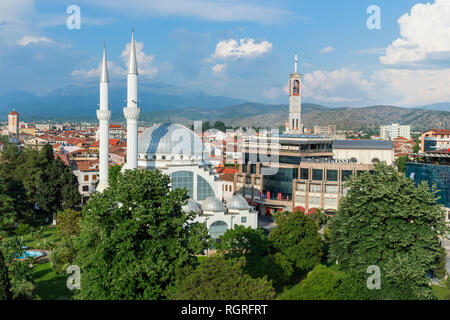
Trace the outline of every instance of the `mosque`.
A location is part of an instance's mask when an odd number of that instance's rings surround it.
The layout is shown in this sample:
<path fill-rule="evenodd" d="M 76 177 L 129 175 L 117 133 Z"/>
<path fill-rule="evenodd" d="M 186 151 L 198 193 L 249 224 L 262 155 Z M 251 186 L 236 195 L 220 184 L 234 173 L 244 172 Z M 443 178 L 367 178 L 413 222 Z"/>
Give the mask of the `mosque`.
<path fill-rule="evenodd" d="M 183 208 L 186 212 L 196 212 L 195 222 L 202 222 L 206 224 L 212 238 L 218 238 L 228 229 L 238 225 L 256 228 L 258 223 L 258 214 L 241 195 L 235 195 L 225 203 L 221 202 L 222 192 L 217 173 L 208 161 L 206 148 L 200 138 L 192 131 L 186 127 L 179 124 L 171 123 L 156 124 L 147 129 L 138 136 L 137 123 L 140 112 L 138 101 L 138 69 L 135 45 L 134 31 L 133 29 L 127 77 L 127 106 L 123 109 L 127 125 L 127 159 L 123 170 L 144 169 L 157 169 L 170 176 L 172 188 L 186 188 L 190 197 L 187 203 Z M 96 190 L 101 192 L 108 187 L 109 155 L 109 122 L 110 116 L 108 92 L 109 88 L 109 80 L 106 56 L 106 50 L 104 47 L 100 76 L 100 101 L 97 117 L 99 121 L 99 183 Z"/>

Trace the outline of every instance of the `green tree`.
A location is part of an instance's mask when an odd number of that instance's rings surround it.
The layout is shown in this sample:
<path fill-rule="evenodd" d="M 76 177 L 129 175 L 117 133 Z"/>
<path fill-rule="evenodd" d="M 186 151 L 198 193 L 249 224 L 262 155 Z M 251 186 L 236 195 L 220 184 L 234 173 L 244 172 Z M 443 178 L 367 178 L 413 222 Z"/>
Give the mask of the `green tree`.
<path fill-rule="evenodd" d="M 187 223 L 194 218 L 195 213 L 185 213 L 182 208 L 188 198 L 187 191 L 183 189 L 170 190 L 170 177 L 157 170 L 128 170 L 119 175 L 117 183 L 112 185 L 101 193 L 94 193 L 83 210 L 83 218 L 80 223 L 80 235 L 76 240 L 77 257 L 75 262 L 81 269 L 81 288 L 76 297 L 82 299 L 157 299 L 164 298 L 164 293 L 167 287 L 173 284 L 176 274 L 176 270 L 186 265 L 195 265 L 197 260 L 195 256 L 202 247 L 199 242 L 207 242 L 207 232 L 199 232 L 197 223 Z M 206 236 L 193 242 L 195 236 Z M 205 224 L 200 225 L 206 229 Z"/>
<path fill-rule="evenodd" d="M 420 149 L 420 140 L 418 139 L 415 140 L 415 145 L 413 147 L 413 152 L 415 153 L 419 153 Z"/>
<path fill-rule="evenodd" d="M 243 272 L 245 265 L 245 256 L 238 259 L 227 259 L 220 255 L 214 255 L 201 262 L 199 266 L 195 269 L 189 268 L 180 276 L 175 289 L 172 293 L 168 294 L 170 299 L 177 300 L 268 300 L 274 298 L 275 293 L 270 280 L 258 278 L 254 279 L 247 274 Z"/>
<path fill-rule="evenodd" d="M 286 213 L 278 215 L 275 219 L 277 226 L 270 231 L 269 238 L 275 249 L 280 252 L 293 264 L 294 270 L 304 273 L 310 270 L 321 261 L 323 244 L 322 238 L 318 232 L 318 228 L 312 218 L 300 212 Z"/>
<path fill-rule="evenodd" d="M 0 176 L 0 228 L 13 223 L 17 217 L 17 213 L 14 206 L 14 200 L 8 193 L 7 186 L 4 180 Z"/>
<path fill-rule="evenodd" d="M 296 286 L 287 292 L 282 298 L 288 300 L 336 300 L 338 297 L 338 293 L 339 281 L 335 273 L 325 266 L 323 265 L 316 265 L 312 271 L 308 273 L 307 277 Z"/>
<path fill-rule="evenodd" d="M 10 300 L 11 298 L 11 294 L 10 287 L 11 289 L 9 277 L 9 272 L 4 260 L 3 255 L 1 249 L 0 252 L 0 300 Z"/>
<path fill-rule="evenodd" d="M 59 232 L 60 237 L 65 239 L 69 238 L 73 236 L 78 236 L 80 231 L 79 223 L 82 218 L 82 212 L 71 209 L 66 209 L 58 214 L 58 221 L 57 228 Z"/>
<path fill-rule="evenodd" d="M 235 225 L 233 229 L 229 229 L 220 237 L 221 243 L 219 249 L 224 252 L 227 256 L 231 257 L 252 256 L 257 256 L 261 257 L 267 255 L 270 249 L 270 243 L 266 235 L 265 230 L 261 228 L 255 229 L 248 227 L 247 228 L 241 225 Z"/>
<path fill-rule="evenodd" d="M 410 162 L 411 160 L 407 155 L 403 155 L 403 156 L 398 157 L 395 161 L 397 167 L 400 172 L 405 173 L 406 171 L 406 162 Z"/>
<path fill-rule="evenodd" d="M 358 275 L 360 283 L 365 283 L 367 276 L 367 268 L 372 265 L 377 265 L 381 271 L 381 290 L 371 290 L 371 297 L 378 299 L 423 299 L 432 297 L 427 274 L 435 268 L 441 251 L 440 239 L 448 230 L 445 220 L 445 212 L 441 206 L 436 203 L 436 190 L 430 192 L 428 185 L 423 183 L 416 187 L 412 180 L 399 173 L 392 167 L 380 163 L 375 165 L 373 174 L 365 173 L 353 176 L 346 181 L 345 187 L 350 189 L 340 201 L 339 211 L 329 224 L 331 235 L 330 251 L 332 258 L 337 260 L 343 271 Z M 405 269 L 402 273 L 400 266 Z M 405 289 L 405 284 L 410 289 Z"/>
<path fill-rule="evenodd" d="M 212 128 L 217 129 L 223 132 L 226 132 L 226 125 L 221 121 L 215 121 Z"/>

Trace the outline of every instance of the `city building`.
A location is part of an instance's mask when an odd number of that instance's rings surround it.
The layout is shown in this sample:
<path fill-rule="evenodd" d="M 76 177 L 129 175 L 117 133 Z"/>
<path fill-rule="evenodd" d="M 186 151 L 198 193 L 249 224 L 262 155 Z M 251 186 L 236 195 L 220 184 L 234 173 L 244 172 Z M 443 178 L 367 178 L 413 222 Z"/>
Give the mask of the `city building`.
<path fill-rule="evenodd" d="M 15 111 L 13 111 L 8 114 L 8 129 L 9 141 L 12 143 L 19 144 L 19 114 Z"/>
<path fill-rule="evenodd" d="M 421 134 L 421 151 L 422 153 L 444 149 L 450 148 L 450 129 L 432 129 L 428 131 Z"/>
<path fill-rule="evenodd" d="M 385 162 L 389 165 L 394 165 L 394 145 L 392 141 L 380 140 L 371 140 L 366 139 L 362 140 L 335 140 L 333 143 L 333 153 L 336 159 L 350 159 L 359 164 L 371 164 L 377 162 Z"/>
<path fill-rule="evenodd" d="M 223 235 L 228 229 L 232 229 L 236 225 L 240 225 L 245 227 L 258 228 L 258 212 L 251 207 L 244 198 L 238 195 L 233 195 L 225 204 L 213 196 L 206 199 L 201 205 L 193 200 L 189 198 L 187 205 L 182 208 L 187 212 L 195 212 L 197 215 L 192 222 L 206 223 L 211 238 L 216 239 Z"/>
<path fill-rule="evenodd" d="M 314 128 L 314 134 L 317 135 L 328 135 L 326 136 L 335 135 L 337 132 L 337 126 L 335 125 L 315 125 Z"/>
<path fill-rule="evenodd" d="M 380 128 L 380 134 L 382 139 L 385 140 L 392 140 L 401 137 L 408 138 L 406 139 L 411 139 L 410 128 L 410 126 L 408 125 L 390 124 L 392 125 L 381 125 Z"/>
<path fill-rule="evenodd" d="M 412 156 L 415 162 L 406 162 L 406 176 L 414 180 L 417 185 L 425 180 L 431 188 L 434 184 L 438 191 L 437 196 L 440 198 L 436 201 L 445 207 L 447 214 L 447 220 L 450 221 L 450 148 L 441 150 L 424 153 L 414 154 Z"/>

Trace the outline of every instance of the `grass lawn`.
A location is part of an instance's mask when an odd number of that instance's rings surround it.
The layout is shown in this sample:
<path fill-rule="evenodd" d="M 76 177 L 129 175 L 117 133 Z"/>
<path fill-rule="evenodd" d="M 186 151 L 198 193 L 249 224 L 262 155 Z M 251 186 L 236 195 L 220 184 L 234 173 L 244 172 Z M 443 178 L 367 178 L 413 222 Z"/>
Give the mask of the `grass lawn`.
<path fill-rule="evenodd" d="M 23 245 L 31 249 L 45 249 L 49 250 L 56 242 L 59 238 L 58 232 L 55 227 L 52 229 L 44 226 L 41 237 L 39 241 L 39 246 L 35 235 L 34 237 L 31 233 L 24 235 L 17 235 L 14 233 L 9 233 L 8 238 L 16 237 L 20 240 L 23 239 Z M 45 247 L 44 244 L 44 239 L 45 241 Z"/>
<path fill-rule="evenodd" d="M 37 294 L 41 299 L 46 300 L 68 300 L 72 298 L 73 293 L 67 288 L 66 283 L 68 275 L 59 276 L 51 267 L 50 262 L 39 264 L 35 264 L 33 272 L 33 276 L 35 281 L 35 285 L 37 289 Z"/>
<path fill-rule="evenodd" d="M 433 293 L 437 298 L 439 300 L 450 300 L 450 290 L 444 287 L 441 287 L 433 284 L 431 285 Z"/>

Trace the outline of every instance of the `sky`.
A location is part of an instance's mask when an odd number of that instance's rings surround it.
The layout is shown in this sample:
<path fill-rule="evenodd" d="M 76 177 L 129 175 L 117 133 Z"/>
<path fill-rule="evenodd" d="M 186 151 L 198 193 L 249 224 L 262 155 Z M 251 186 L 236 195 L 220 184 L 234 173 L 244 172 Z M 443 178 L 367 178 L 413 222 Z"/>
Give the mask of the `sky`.
<path fill-rule="evenodd" d="M 382 104 L 405 106 L 416 106 L 450 101 L 450 0 L 421 1 L 417 0 L 283 0 L 278 1 L 256 0 L 69 0 L 0 0 L 0 95 L 12 90 L 25 90 L 41 96 L 65 85 L 81 85 L 98 80 L 100 62 L 104 43 L 106 43 L 110 83 L 119 83 L 125 79 L 131 31 L 134 25 L 140 78 L 143 83 L 165 83 L 202 90 L 211 95 L 221 95 L 265 103 L 288 103 L 287 85 L 290 73 L 294 71 L 294 55 L 299 54 L 299 69 L 303 76 L 302 101 L 330 106 L 350 106 L 354 107 Z M 368 10 L 374 4 L 379 10 Z"/>

